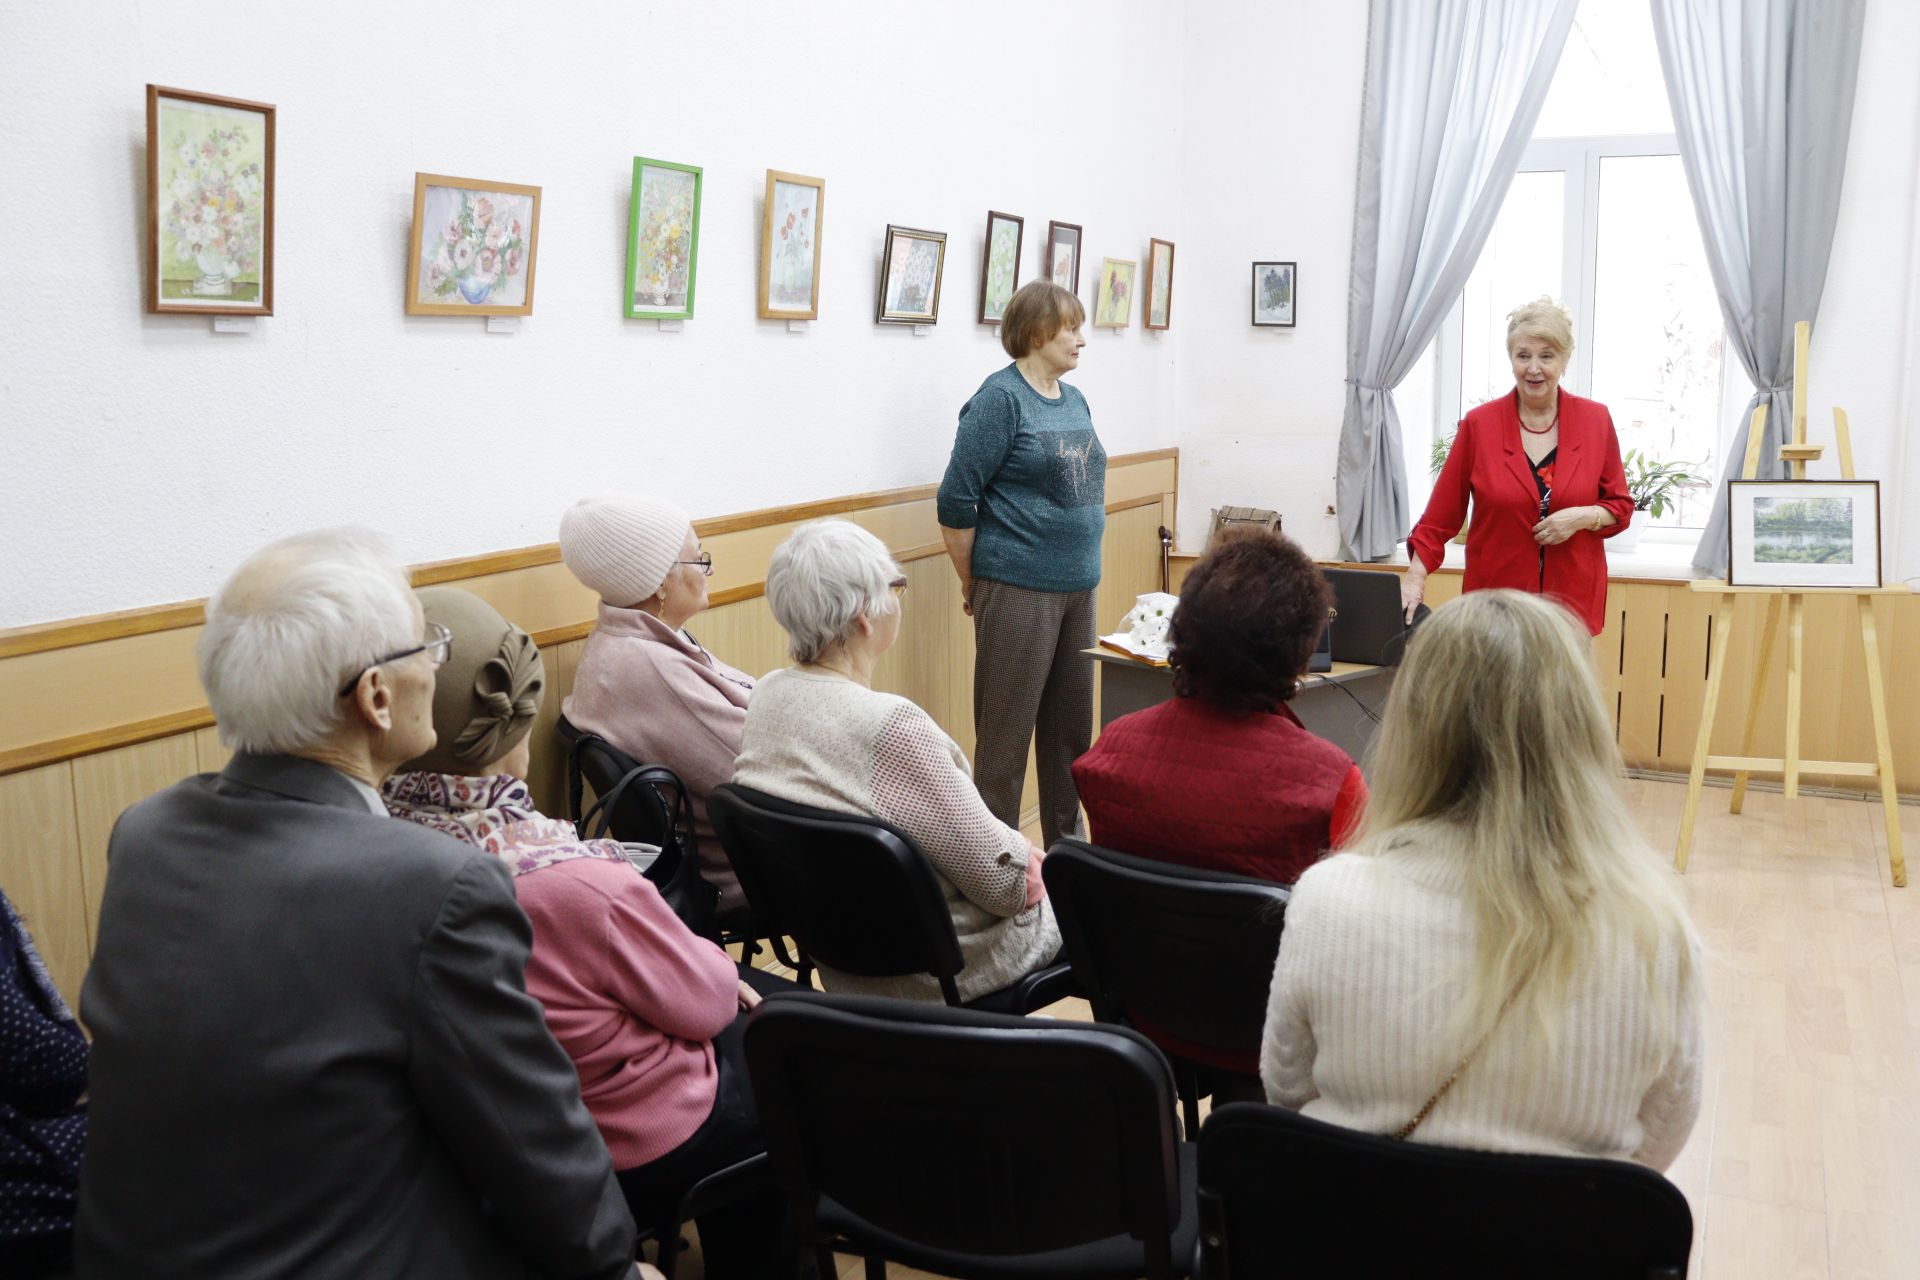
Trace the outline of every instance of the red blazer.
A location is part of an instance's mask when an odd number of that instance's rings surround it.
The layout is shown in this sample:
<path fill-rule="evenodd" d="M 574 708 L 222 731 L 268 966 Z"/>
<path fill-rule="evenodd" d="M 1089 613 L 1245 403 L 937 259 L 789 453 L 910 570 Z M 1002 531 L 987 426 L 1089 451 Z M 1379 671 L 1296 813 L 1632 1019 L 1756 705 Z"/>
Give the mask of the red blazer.
<path fill-rule="evenodd" d="M 1425 512 L 1407 540 L 1410 551 L 1431 571 L 1441 565 L 1445 545 L 1463 524 L 1471 496 L 1473 517 L 1467 540 L 1463 591 L 1506 587 L 1549 595 L 1571 609 L 1596 635 L 1603 629 L 1607 579 L 1603 539 L 1625 530 L 1633 514 L 1615 429 L 1605 405 L 1560 390 L 1559 435 L 1549 510 L 1597 504 L 1612 513 L 1617 523 L 1601 532 L 1582 530 L 1563 543 L 1542 548 L 1531 533 L 1540 518 L 1538 490 L 1522 444 L 1516 392 L 1476 407 L 1462 420 Z"/>

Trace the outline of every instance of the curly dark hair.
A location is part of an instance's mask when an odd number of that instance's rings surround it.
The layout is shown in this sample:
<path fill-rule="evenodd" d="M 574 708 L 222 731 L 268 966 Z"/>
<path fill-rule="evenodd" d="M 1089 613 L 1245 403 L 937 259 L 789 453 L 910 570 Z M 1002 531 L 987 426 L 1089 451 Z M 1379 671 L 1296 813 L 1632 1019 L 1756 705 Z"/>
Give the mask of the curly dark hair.
<path fill-rule="evenodd" d="M 1314 562 L 1289 538 L 1259 526 L 1245 525 L 1224 529 L 1186 575 L 1170 630 L 1175 693 L 1199 698 L 1230 712 L 1271 711 L 1290 699 L 1328 620 L 1333 591 Z"/>

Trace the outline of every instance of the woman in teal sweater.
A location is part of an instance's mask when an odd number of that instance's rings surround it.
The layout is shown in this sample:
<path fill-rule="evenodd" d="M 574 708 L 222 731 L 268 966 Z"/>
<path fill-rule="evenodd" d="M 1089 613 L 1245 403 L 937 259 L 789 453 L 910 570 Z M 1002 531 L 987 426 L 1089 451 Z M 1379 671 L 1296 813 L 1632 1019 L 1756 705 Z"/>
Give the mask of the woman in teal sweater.
<path fill-rule="evenodd" d="M 1081 392 L 1059 380 L 1078 366 L 1086 312 L 1073 292 L 1036 280 L 1017 291 L 1004 313 L 1000 339 L 1014 362 L 988 377 L 961 410 L 954 448 L 937 497 L 937 519 L 962 586 L 963 607 L 975 620 L 975 778 L 981 797 L 997 819 L 1018 830 L 1028 744 L 1035 747 L 1043 846 L 1079 832 L 1078 802 L 1070 767 L 1091 743 L 1093 664 L 1079 652 L 1095 641 L 1094 592 L 1100 577 L 1106 457 Z"/>

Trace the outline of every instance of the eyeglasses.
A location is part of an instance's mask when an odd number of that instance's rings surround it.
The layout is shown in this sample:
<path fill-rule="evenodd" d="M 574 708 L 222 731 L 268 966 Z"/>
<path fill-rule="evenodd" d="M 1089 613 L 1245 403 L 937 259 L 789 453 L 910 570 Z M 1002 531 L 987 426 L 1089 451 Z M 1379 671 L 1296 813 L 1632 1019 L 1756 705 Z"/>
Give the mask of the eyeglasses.
<path fill-rule="evenodd" d="M 902 598 L 908 586 L 908 580 L 904 577 L 900 577 L 889 582 L 888 586 L 895 598 Z"/>
<path fill-rule="evenodd" d="M 453 636 L 446 626 L 437 622 L 427 622 L 428 638 L 424 643 L 382 656 L 361 669 L 341 687 L 338 696 L 345 697 L 351 694 L 366 671 L 424 652 L 428 654 L 433 665 L 437 668 L 450 659 Z"/>
<path fill-rule="evenodd" d="M 689 560 L 674 561 L 675 565 L 694 565 L 700 567 L 704 575 L 710 577 L 713 571 L 713 559 L 710 551 L 702 551 L 697 559 Z"/>

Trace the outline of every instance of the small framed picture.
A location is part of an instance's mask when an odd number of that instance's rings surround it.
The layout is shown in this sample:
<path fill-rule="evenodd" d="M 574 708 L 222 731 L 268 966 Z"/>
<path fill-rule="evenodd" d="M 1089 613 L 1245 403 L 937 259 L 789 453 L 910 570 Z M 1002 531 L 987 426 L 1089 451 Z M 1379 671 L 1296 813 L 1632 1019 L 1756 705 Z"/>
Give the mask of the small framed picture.
<path fill-rule="evenodd" d="M 1018 288 L 1025 219 L 1015 215 L 989 211 L 983 263 L 978 323 L 998 326 L 1013 294 Z"/>
<path fill-rule="evenodd" d="M 1144 327 L 1151 330 L 1165 330 L 1170 328 L 1170 310 L 1175 246 L 1172 242 L 1156 238 L 1150 241 L 1149 267 L 1146 288 Z"/>
<path fill-rule="evenodd" d="M 541 189 L 535 186 L 420 173 L 416 177 L 405 312 L 414 315 L 530 315 L 532 310 Z"/>
<path fill-rule="evenodd" d="M 1131 322 L 1131 310 L 1135 288 L 1137 261 L 1103 258 L 1097 284 L 1093 323 L 1095 327 L 1113 328 L 1117 329 L 1129 327 Z"/>
<path fill-rule="evenodd" d="M 272 105 L 151 85 L 146 85 L 147 165 L 147 312 L 154 313 L 273 315 L 275 109 Z"/>
<path fill-rule="evenodd" d="M 693 317 L 703 170 L 699 167 L 638 157 L 634 158 L 629 233 L 629 256 L 625 311 L 627 318 L 682 319 Z"/>
<path fill-rule="evenodd" d="M 766 175 L 758 307 L 758 316 L 769 319 L 817 319 L 825 179 L 769 170 Z"/>
<path fill-rule="evenodd" d="M 1878 481 L 1733 481 L 1728 482 L 1729 550 L 1728 583 L 1737 586 L 1876 588 L 1882 584 L 1880 553 L 1879 488 Z"/>
<path fill-rule="evenodd" d="M 877 319 L 878 323 L 901 324 L 937 324 L 946 242 L 946 233 L 888 225 L 881 267 Z"/>
<path fill-rule="evenodd" d="M 1046 279 L 1078 295 L 1081 245 L 1083 234 L 1081 225 L 1050 220 L 1044 267 Z"/>
<path fill-rule="evenodd" d="M 1255 261 L 1252 266 L 1251 307 L 1253 325 L 1263 327 L 1294 327 L 1295 321 L 1296 262 Z"/>

